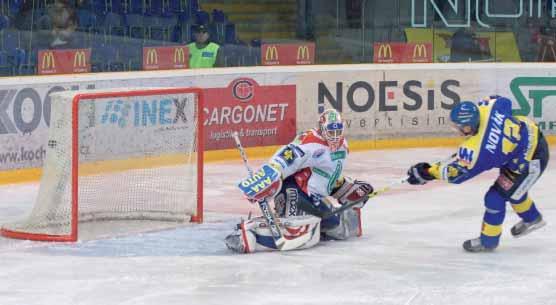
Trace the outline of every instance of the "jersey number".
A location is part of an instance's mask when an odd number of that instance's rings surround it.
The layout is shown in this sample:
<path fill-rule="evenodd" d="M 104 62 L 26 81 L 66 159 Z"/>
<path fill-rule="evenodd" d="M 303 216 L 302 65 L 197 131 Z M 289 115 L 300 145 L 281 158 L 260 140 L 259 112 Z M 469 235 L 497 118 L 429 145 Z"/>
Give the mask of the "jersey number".
<path fill-rule="evenodd" d="M 520 140 L 520 133 L 519 135 L 520 126 L 514 122 L 510 119 L 506 119 L 504 123 L 504 137 L 502 143 L 502 151 L 504 154 L 508 154 L 512 152 L 515 148 Z"/>

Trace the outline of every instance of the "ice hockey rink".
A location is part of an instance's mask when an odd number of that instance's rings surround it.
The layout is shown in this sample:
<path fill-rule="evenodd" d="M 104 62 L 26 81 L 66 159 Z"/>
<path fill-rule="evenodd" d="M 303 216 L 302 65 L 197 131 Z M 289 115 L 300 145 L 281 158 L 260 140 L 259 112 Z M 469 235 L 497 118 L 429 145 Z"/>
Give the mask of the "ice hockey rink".
<path fill-rule="evenodd" d="M 556 177 L 554 160 L 530 193 L 549 225 L 520 239 L 512 238 L 508 229 L 519 220 L 509 206 L 500 247 L 493 253 L 472 254 L 462 251 L 461 244 L 465 240 L 479 235 L 483 211 L 483 195 L 496 177 L 496 171 L 484 174 L 462 185 L 450 185 L 436 182 L 423 186 L 401 186 L 370 200 L 363 210 L 363 237 L 356 239 L 323 243 L 309 250 L 238 255 L 226 249 L 223 240 L 239 219 L 250 211 L 257 213 L 257 208 L 244 201 L 234 185 L 245 173 L 241 161 L 206 164 L 205 197 L 206 215 L 204 224 L 181 227 L 176 229 L 72 243 L 46 243 L 0 239 L 0 305 L 109 305 L 178 304 L 183 305 L 206 304 L 258 304 L 395 304 L 400 305 L 517 304 L 556 305 L 556 201 L 553 196 Z M 346 175 L 370 181 L 376 188 L 383 187 L 404 176 L 407 167 L 418 161 L 443 159 L 453 152 L 449 148 L 378 150 L 352 153 L 344 170 Z M 23 218 L 32 208 L 38 183 L 0 186 L 0 222 L 4 223 Z M 261 165 L 262 160 L 255 160 L 253 166 Z"/>

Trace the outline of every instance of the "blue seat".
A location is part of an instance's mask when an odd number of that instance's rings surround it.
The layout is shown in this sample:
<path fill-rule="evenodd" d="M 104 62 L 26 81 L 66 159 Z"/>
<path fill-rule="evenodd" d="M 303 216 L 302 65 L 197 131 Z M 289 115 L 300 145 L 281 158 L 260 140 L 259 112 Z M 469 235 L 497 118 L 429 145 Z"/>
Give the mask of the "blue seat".
<path fill-rule="evenodd" d="M 132 38 L 138 38 L 142 39 L 145 38 L 145 29 L 143 25 L 144 25 L 144 18 L 142 15 L 134 14 L 127 14 L 125 20 L 128 31 L 128 35 Z"/>
<path fill-rule="evenodd" d="M 9 6 L 9 13 L 13 16 L 17 15 L 19 12 L 22 6 L 24 1 L 22 0 L 11 0 L 8 2 Z"/>
<path fill-rule="evenodd" d="M 150 28 L 150 35 L 151 39 L 158 40 L 168 41 L 172 41 L 172 33 L 174 33 L 174 30 L 177 25 L 177 17 L 173 16 L 169 16 L 165 18 L 157 18 L 157 24 Z"/>
<path fill-rule="evenodd" d="M 192 25 L 188 23 L 184 23 L 186 24 L 181 24 L 175 27 L 174 32 L 171 39 L 172 42 L 181 43 L 188 43 L 192 41 L 193 37 L 193 25 Z"/>
<path fill-rule="evenodd" d="M 104 33 L 108 35 L 114 35 L 123 36 L 125 32 L 123 24 L 122 17 L 116 13 L 108 12 L 104 17 L 103 23 Z"/>
<path fill-rule="evenodd" d="M 225 66 L 228 67 L 233 67 L 240 66 L 242 65 L 242 61 L 241 54 L 239 48 L 240 46 L 233 44 L 229 44 L 222 46 L 219 52 L 222 52 L 222 55 L 224 59 Z"/>
<path fill-rule="evenodd" d="M 189 0 L 188 3 L 189 7 L 189 11 L 190 15 L 194 15 L 195 13 L 196 12 L 200 10 L 199 3 L 199 1 L 197 0 Z"/>
<path fill-rule="evenodd" d="M 181 13 L 177 13 L 176 16 L 179 24 L 188 23 L 189 23 L 190 19 L 190 15 L 188 13 L 184 12 L 179 12 Z"/>
<path fill-rule="evenodd" d="M 214 23 L 225 23 L 227 22 L 227 18 L 223 11 L 215 9 L 212 12 L 212 19 Z"/>
<path fill-rule="evenodd" d="M 0 51 L 0 76 L 8 76 L 12 75 L 13 70 L 10 64 L 7 52 L 5 51 Z"/>
<path fill-rule="evenodd" d="M 253 66 L 260 65 L 260 47 L 255 47 L 250 46 L 246 47 L 246 52 L 243 53 L 243 65 L 248 66 Z"/>
<path fill-rule="evenodd" d="M 162 13 L 168 9 L 167 7 L 164 7 L 165 1 L 152 1 L 151 0 L 150 5 L 147 10 L 148 13 L 152 15 L 156 15 L 158 16 L 164 14 Z"/>
<path fill-rule="evenodd" d="M 15 31 L 5 30 L 1 32 L 0 33 L 0 34 L 2 38 L 1 45 L 4 50 L 9 50 L 17 48 L 21 47 L 20 46 L 20 36 L 18 31 Z"/>
<path fill-rule="evenodd" d="M 91 4 L 93 12 L 98 15 L 104 14 L 108 11 L 106 5 L 106 1 L 104 0 L 91 0 L 92 3 Z"/>
<path fill-rule="evenodd" d="M 145 12 L 144 1 L 142 0 L 130 0 L 130 6 L 128 11 L 133 14 L 142 14 Z"/>
<path fill-rule="evenodd" d="M 97 17 L 90 11 L 85 9 L 81 9 L 77 11 L 78 26 L 78 30 L 88 32 L 97 27 Z"/>
<path fill-rule="evenodd" d="M 0 15 L 0 31 L 9 27 L 10 25 L 10 21 L 8 17 L 3 15 Z"/>
<path fill-rule="evenodd" d="M 26 63 L 26 54 L 25 50 L 18 48 L 7 51 L 8 55 L 8 59 L 10 64 L 12 68 L 13 73 L 19 74 L 19 71 L 20 67 Z"/>
<path fill-rule="evenodd" d="M 178 13 L 184 12 L 186 7 L 182 1 L 180 0 L 169 0 L 169 10 L 173 12 Z"/>
<path fill-rule="evenodd" d="M 235 24 L 231 23 L 227 24 L 226 24 L 225 28 L 224 41 L 226 44 L 233 44 L 237 42 L 236 32 L 235 28 Z"/>
<path fill-rule="evenodd" d="M 199 10 L 195 12 L 195 20 L 196 24 L 208 24 L 210 20 L 210 14 L 205 11 Z"/>
<path fill-rule="evenodd" d="M 123 0 L 122 1 L 118 0 L 113 0 L 108 3 L 112 3 L 111 4 L 109 8 L 109 11 L 117 14 L 121 14 L 125 12 L 124 7 L 125 9 L 125 1 Z"/>

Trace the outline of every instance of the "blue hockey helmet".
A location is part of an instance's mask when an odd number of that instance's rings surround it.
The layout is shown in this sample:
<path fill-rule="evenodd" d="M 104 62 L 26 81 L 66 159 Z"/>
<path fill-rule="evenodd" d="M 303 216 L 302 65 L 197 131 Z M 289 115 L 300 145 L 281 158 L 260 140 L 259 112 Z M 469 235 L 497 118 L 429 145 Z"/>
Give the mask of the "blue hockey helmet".
<path fill-rule="evenodd" d="M 453 107 L 450 113 L 450 119 L 458 128 L 461 131 L 465 134 L 474 133 L 478 130 L 479 124 L 479 111 L 478 106 L 474 103 L 470 101 L 463 101 Z M 470 126 L 471 128 L 470 132 L 464 132 L 463 130 L 465 126 Z"/>

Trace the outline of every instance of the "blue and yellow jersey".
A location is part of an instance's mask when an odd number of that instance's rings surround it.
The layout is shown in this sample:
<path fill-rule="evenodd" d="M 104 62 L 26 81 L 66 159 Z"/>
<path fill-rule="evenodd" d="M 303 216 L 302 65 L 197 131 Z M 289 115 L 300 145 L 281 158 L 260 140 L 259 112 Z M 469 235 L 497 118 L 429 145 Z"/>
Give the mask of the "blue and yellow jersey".
<path fill-rule="evenodd" d="M 495 168 L 507 168 L 514 172 L 519 173 L 527 170 L 529 161 L 531 161 L 536 148 L 539 134 L 537 125 L 526 117 L 512 116 L 511 101 L 503 96 L 479 103 L 480 124 L 477 133 L 466 139 L 459 147 L 456 160 L 446 165 L 440 164 L 435 164 L 429 169 L 429 173 L 436 178 L 446 180 L 451 183 L 461 183 L 485 171 Z"/>

